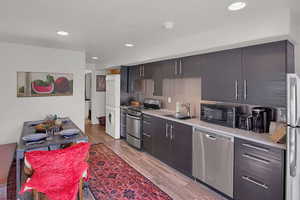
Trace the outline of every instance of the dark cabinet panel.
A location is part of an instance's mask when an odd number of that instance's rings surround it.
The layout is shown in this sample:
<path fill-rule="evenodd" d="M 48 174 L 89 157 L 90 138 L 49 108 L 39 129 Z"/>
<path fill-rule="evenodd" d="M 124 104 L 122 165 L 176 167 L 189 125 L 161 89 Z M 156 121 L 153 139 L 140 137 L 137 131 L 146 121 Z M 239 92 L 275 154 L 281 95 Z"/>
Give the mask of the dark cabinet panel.
<path fill-rule="evenodd" d="M 128 81 L 129 81 L 128 87 L 128 91 L 130 92 L 134 92 L 135 90 L 135 84 L 137 79 L 138 81 L 139 77 L 139 70 L 138 66 L 130 66 L 129 69 L 129 75 L 128 79 L 129 77 Z"/>
<path fill-rule="evenodd" d="M 183 77 L 201 77 L 203 74 L 204 76 L 203 72 L 204 56 L 202 55 L 198 55 L 194 56 L 191 56 L 182 58 L 180 62 L 181 68 L 183 69 L 181 69 Z"/>
<path fill-rule="evenodd" d="M 191 176 L 192 174 L 192 127 L 184 124 L 173 122 L 168 122 L 171 124 L 172 128 L 170 137 L 171 139 L 171 151 L 172 153 L 170 157 L 171 157 L 171 162 L 170 162 L 172 166 L 180 171 L 181 171 L 187 175 Z"/>
<path fill-rule="evenodd" d="M 123 92 L 128 93 L 129 91 L 129 68 L 127 67 L 121 67 L 120 78 L 121 76 L 121 92 Z"/>
<path fill-rule="evenodd" d="M 241 96 L 241 92 L 242 62 L 242 49 L 232 49 L 234 50 L 229 50 L 203 55 L 201 59 L 202 60 L 197 62 L 202 65 L 200 70 L 202 75 L 201 77 L 202 83 L 201 82 L 202 90 L 202 99 L 207 100 L 215 101 L 232 102 L 238 102 Z"/>
<path fill-rule="evenodd" d="M 285 183 L 284 185 L 285 169 L 284 161 L 285 159 L 285 154 L 284 150 L 277 149 L 263 145 L 248 141 L 239 139 L 235 139 L 235 157 L 234 190 L 234 199 L 237 200 L 284 200 L 284 191 Z"/>
<path fill-rule="evenodd" d="M 244 89 L 243 93 L 243 102 L 249 104 L 271 106 L 286 107 L 286 86 L 287 60 L 286 54 L 287 50 L 286 41 L 280 41 L 282 42 L 277 42 L 243 48 L 243 85 Z"/>
<path fill-rule="evenodd" d="M 169 140 L 169 136 L 166 131 L 166 120 L 160 118 L 154 117 L 153 116 L 152 123 L 153 132 L 152 139 L 152 149 L 153 155 L 159 159 L 160 160 L 166 163 L 169 163 L 169 157 L 171 154 L 170 144 Z"/>
<path fill-rule="evenodd" d="M 150 116 L 148 115 L 144 115 L 143 120 L 143 144 L 145 152 L 151 153 L 155 157 L 178 170 L 187 175 L 190 176 L 192 175 L 192 127 L 187 125 L 170 121 L 157 117 Z"/>

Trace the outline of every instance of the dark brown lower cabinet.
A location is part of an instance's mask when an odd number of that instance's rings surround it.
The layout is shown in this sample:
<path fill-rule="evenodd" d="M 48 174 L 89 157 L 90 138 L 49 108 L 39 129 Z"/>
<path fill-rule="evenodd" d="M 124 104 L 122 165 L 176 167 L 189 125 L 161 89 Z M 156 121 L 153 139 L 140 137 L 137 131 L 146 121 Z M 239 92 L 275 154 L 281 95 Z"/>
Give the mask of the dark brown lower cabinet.
<path fill-rule="evenodd" d="M 151 153 L 155 157 L 174 168 L 189 176 L 193 175 L 192 174 L 192 127 L 184 124 L 171 121 L 160 118 L 147 115 L 144 115 L 143 122 L 143 141 L 145 137 L 145 139 L 143 147 L 146 152 Z M 150 143 L 150 139 L 151 137 L 151 146 Z"/>
<path fill-rule="evenodd" d="M 285 151 L 267 146 L 244 140 L 239 139 L 235 139 L 235 157 L 234 192 L 234 200 L 284 200 L 284 186 L 285 188 L 284 179 L 285 167 L 284 163 L 285 157 Z"/>
<path fill-rule="evenodd" d="M 192 127 L 184 124 L 169 121 L 168 123 L 170 123 L 172 129 L 171 132 L 171 153 L 172 153 L 170 157 L 171 159 L 171 166 L 187 175 L 192 176 L 192 131 L 193 133 Z"/>

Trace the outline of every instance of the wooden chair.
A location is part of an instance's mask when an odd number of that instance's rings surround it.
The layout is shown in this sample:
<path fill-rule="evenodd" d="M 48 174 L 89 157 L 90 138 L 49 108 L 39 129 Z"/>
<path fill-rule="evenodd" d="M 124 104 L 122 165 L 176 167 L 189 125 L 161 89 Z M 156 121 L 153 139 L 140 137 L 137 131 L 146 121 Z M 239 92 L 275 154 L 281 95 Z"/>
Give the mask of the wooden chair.
<path fill-rule="evenodd" d="M 7 199 L 7 187 L 9 174 L 10 168 L 13 162 L 15 154 L 16 147 L 16 143 L 11 143 L 13 144 L 8 144 L 0 145 L 0 159 L 1 157 L 0 166 L 0 199 Z"/>

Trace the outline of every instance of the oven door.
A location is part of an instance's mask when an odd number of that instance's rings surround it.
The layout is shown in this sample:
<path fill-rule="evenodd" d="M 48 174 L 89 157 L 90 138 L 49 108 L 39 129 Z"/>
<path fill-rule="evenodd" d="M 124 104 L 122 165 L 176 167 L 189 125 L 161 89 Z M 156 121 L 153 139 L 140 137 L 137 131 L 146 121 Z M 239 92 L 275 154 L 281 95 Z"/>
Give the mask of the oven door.
<path fill-rule="evenodd" d="M 139 117 L 134 116 L 127 114 L 126 121 L 126 132 L 127 134 L 132 136 L 138 139 L 142 138 L 141 137 L 141 118 Z"/>

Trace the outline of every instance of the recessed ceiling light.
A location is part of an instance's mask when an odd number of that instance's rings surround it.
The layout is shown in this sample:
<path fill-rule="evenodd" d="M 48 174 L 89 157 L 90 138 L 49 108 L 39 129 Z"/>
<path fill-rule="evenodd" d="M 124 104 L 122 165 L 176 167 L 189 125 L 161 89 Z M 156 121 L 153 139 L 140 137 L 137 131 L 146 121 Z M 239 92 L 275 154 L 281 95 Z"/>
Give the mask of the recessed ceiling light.
<path fill-rule="evenodd" d="M 124 45 L 127 47 L 133 47 L 134 45 L 135 44 L 127 43 Z"/>
<path fill-rule="evenodd" d="M 93 56 L 92 59 L 94 60 L 98 60 L 99 58 L 95 56 Z"/>
<path fill-rule="evenodd" d="M 247 4 L 245 3 L 247 2 L 241 2 L 243 1 L 239 2 L 235 2 L 231 4 L 228 6 L 228 10 L 233 11 L 241 10 L 241 9 L 245 8 Z"/>
<path fill-rule="evenodd" d="M 57 34 L 61 36 L 68 36 L 70 34 L 68 32 L 64 31 L 58 31 Z"/>
<path fill-rule="evenodd" d="M 174 27 L 174 22 L 170 21 L 168 21 L 164 23 L 163 26 L 165 29 L 173 29 Z"/>

